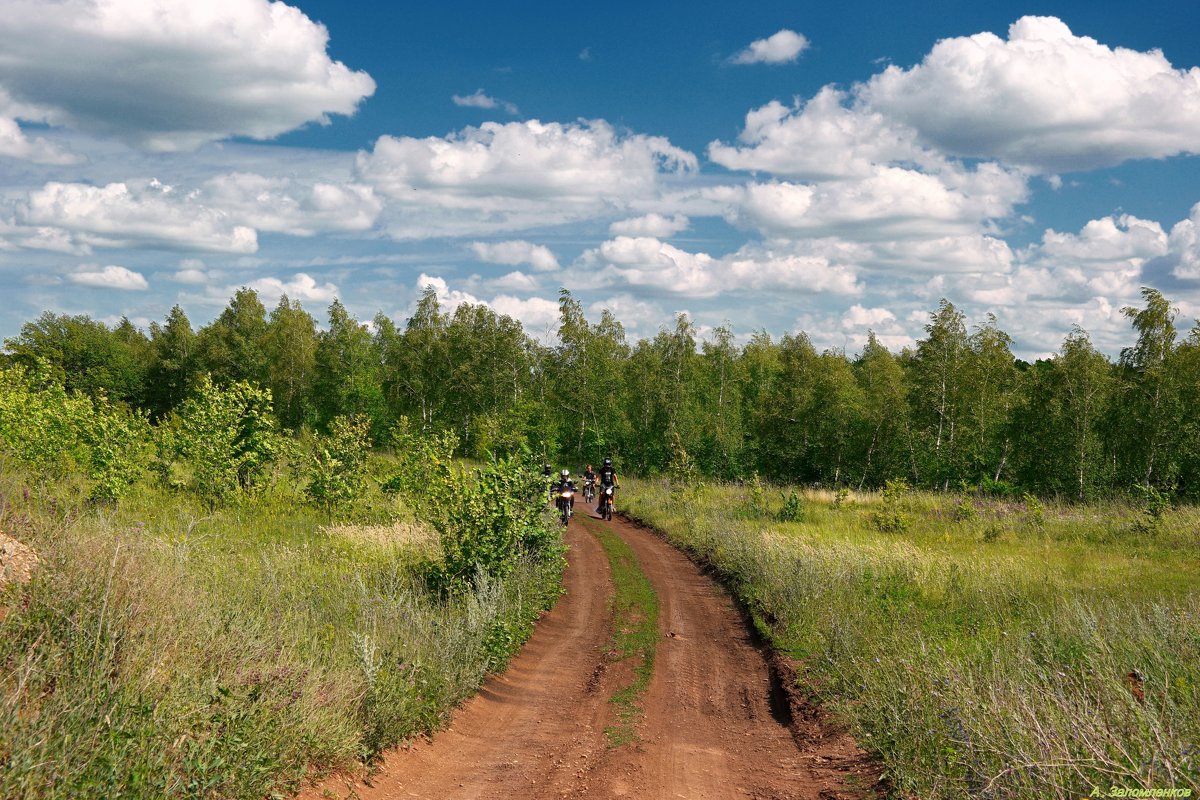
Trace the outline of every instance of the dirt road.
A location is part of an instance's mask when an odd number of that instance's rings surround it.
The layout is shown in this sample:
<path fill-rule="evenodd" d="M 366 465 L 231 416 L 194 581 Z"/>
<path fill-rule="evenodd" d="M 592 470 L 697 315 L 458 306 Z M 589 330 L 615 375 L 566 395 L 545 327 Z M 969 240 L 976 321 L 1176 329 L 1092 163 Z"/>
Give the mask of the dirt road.
<path fill-rule="evenodd" d="M 468 798 L 515 800 L 553 798 L 733 798 L 826 800 L 866 796 L 854 786 L 872 782 L 862 754 L 849 737 L 808 720 L 801 726 L 793 724 L 788 702 L 773 680 L 766 657 L 755 644 L 728 594 L 679 552 L 652 533 L 619 518 L 605 524 L 581 506 L 565 537 L 570 548 L 565 597 L 539 623 L 534 635 L 504 675 L 489 679 L 480 694 L 456 711 L 450 728 L 410 747 L 390 753 L 369 786 L 332 780 L 302 796 L 307 798 L 356 796 L 365 800 Z M 611 582 L 607 560 L 591 530 L 605 525 L 630 545 L 658 595 L 660 636 L 653 677 L 642 703 L 645 711 L 636 742 L 610 749 L 603 730 L 612 718 L 611 695 L 629 680 L 620 663 L 611 666 Z"/>

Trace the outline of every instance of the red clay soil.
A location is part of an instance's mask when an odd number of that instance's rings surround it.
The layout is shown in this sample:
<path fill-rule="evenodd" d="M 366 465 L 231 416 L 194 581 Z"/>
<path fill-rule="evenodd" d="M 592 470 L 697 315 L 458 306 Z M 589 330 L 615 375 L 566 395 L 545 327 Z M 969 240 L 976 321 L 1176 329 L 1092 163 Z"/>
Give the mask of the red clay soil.
<path fill-rule="evenodd" d="M 758 800 L 826 800 L 873 797 L 878 771 L 849 735 L 834 728 L 778 680 L 788 665 L 758 648 L 729 595 L 689 559 L 653 533 L 619 518 L 605 524 L 581 507 L 567 534 L 569 565 L 565 576 L 566 592 L 504 674 L 488 679 L 479 695 L 458 708 L 449 729 L 389 754 L 369 784 L 332 779 L 302 794 L 303 799 L 356 797 L 366 800 L 469 798 L 514 800 L 554 798 L 754 798 Z M 610 696 L 631 680 L 627 663 L 609 666 L 612 585 L 606 557 L 590 529 L 605 525 L 630 545 L 659 597 L 660 642 L 636 742 L 610 749 L 603 730 L 614 718 Z"/>

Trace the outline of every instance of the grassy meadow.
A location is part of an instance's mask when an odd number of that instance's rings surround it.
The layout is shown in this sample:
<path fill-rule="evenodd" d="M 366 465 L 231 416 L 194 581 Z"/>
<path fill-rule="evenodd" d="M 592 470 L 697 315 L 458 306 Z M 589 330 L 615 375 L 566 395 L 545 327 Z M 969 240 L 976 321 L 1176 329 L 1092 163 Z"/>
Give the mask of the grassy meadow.
<path fill-rule="evenodd" d="M 383 748 L 441 725 L 454 704 L 474 691 L 488 672 L 502 668 L 561 586 L 561 551 L 519 558 L 507 575 L 475 577 L 467 592 L 443 596 L 428 589 L 421 566 L 438 559 L 439 538 L 399 500 L 373 490 L 336 524 L 309 502 L 286 473 L 262 491 L 211 511 L 192 496 L 141 484 L 116 510 L 84 502 L 83 489 L 67 480 L 30 485 L 0 470 L 0 529 L 37 549 L 42 562 L 29 585 L 0 588 L 0 769 L 0 798 L 256 798 L 289 796 L 309 776 L 370 762 Z"/>
<path fill-rule="evenodd" d="M 1110 796 L 1193 796 L 1200 791 L 1200 508 L 1164 509 L 1117 501 L 1084 505 L 913 492 L 897 485 L 885 493 L 777 489 L 755 483 L 714 485 L 628 480 L 622 510 L 658 529 L 726 577 L 775 646 L 799 660 L 813 696 L 847 723 L 865 747 L 882 755 L 892 787 L 903 798 L 1075 798 L 1098 792 Z M 1178 794 L 1109 794 L 1115 790 L 1175 790 Z"/>

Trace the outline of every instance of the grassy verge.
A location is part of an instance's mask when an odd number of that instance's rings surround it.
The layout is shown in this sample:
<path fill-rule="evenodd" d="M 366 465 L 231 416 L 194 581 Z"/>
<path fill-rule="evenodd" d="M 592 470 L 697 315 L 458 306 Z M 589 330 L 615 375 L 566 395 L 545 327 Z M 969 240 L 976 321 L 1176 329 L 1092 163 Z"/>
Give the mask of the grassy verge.
<path fill-rule="evenodd" d="M 558 552 L 521 558 L 504 578 L 477 577 L 468 593 L 446 599 L 427 590 L 418 566 L 437 549 L 437 537 L 381 495 L 354 513 L 356 525 L 329 527 L 323 513 L 304 505 L 286 480 L 261 496 L 210 514 L 183 495 L 143 488 L 116 511 L 81 506 L 67 487 L 39 486 L 28 497 L 13 476 L 0 475 L 0 529 L 37 548 L 43 561 L 29 586 L 4 589 L 0 603 L 10 611 L 0 624 L 0 798 L 256 798 L 288 796 L 314 773 L 354 768 L 394 743 L 440 726 L 455 703 L 476 690 L 486 673 L 502 668 L 559 592 L 562 562 Z"/>
<path fill-rule="evenodd" d="M 1071 798 L 1114 789 L 1200 791 L 1200 513 L 1195 509 L 1174 510 L 1150 527 L 1139 509 L 1118 503 L 1072 506 L 910 493 L 892 496 L 798 492 L 792 501 L 743 486 L 709 486 L 690 492 L 685 508 L 661 482 L 628 482 L 625 510 L 665 531 L 674 542 L 702 556 L 724 573 L 776 646 L 801 660 L 816 698 L 846 719 L 861 742 L 882 756 L 898 794 L 925 798 Z"/>
<path fill-rule="evenodd" d="M 605 730 L 611 748 L 637 740 L 636 723 L 644 712 L 639 703 L 653 675 L 656 648 L 658 641 L 658 600 L 652 585 L 641 570 L 634 553 L 626 542 L 602 526 L 588 523 L 587 527 L 597 537 L 609 560 L 614 586 L 614 635 L 612 649 L 618 661 L 632 659 L 633 682 L 615 692 L 610 701 L 615 707 L 618 722 Z"/>

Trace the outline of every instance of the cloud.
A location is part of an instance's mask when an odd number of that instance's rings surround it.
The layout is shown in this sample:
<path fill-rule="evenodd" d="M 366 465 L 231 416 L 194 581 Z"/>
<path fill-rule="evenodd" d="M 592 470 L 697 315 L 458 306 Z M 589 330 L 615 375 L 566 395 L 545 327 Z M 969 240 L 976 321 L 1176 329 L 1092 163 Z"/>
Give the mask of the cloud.
<path fill-rule="evenodd" d="M 620 135 L 604 120 L 567 124 L 530 121 L 506 123 L 488 122 L 441 138 L 379 137 L 372 151 L 359 153 L 357 163 L 358 178 L 389 199 L 388 231 L 397 238 L 424 238 L 441 235 L 475 235 L 558 224 L 626 210 L 636 201 L 651 201 L 661 192 L 663 178 L 694 173 L 699 168 L 695 155 L 671 145 L 666 138 L 632 134 Z"/>
<path fill-rule="evenodd" d="M 1110 167 L 1127 160 L 1200 153 L 1200 68 L 1175 69 L 1159 50 L 1144 52 L 1106 46 L 1089 37 L 1074 35 L 1065 23 L 1054 17 L 1025 16 L 1010 26 L 1007 41 L 989 32 L 939 41 L 921 63 L 908 69 L 891 66 L 858 88 L 858 99 L 868 107 L 918 131 L 922 140 L 957 156 L 991 158 L 1054 172 Z"/>
<path fill-rule="evenodd" d="M 918 143 L 916 131 L 893 121 L 876 111 L 847 105 L 850 98 L 844 91 L 826 86 L 806 103 L 797 102 L 789 107 L 775 100 L 749 112 L 738 138 L 740 146 L 732 146 L 716 141 L 709 143 L 708 154 L 712 161 L 729 169 L 763 171 L 786 177 L 815 180 L 869 176 L 877 166 L 898 162 L 942 166 L 945 160 Z"/>
<path fill-rule="evenodd" d="M 1189 280 L 1200 280 L 1200 202 L 1192 207 L 1189 218 L 1181 221 L 1172 228 L 1169 239 L 1169 250 L 1178 257 L 1171 273 L 1177 278 Z"/>
<path fill-rule="evenodd" d="M 221 211 L 242 224 L 261 230 L 307 237 L 329 232 L 359 232 L 369 230 L 381 213 L 383 205 L 370 186 L 352 183 L 304 182 L 285 177 L 270 177 L 249 173 L 233 173 L 209 179 L 192 198 Z"/>
<path fill-rule="evenodd" d="M 499 295 L 487 304 L 497 313 L 509 316 L 520 321 L 525 329 L 533 334 L 552 328 L 556 329 L 559 316 L 558 302 L 538 297 L 521 299 L 508 295 Z"/>
<path fill-rule="evenodd" d="M 258 292 L 264 303 L 271 304 L 277 303 L 280 297 L 286 294 L 290 299 L 304 301 L 326 303 L 332 302 L 339 294 L 338 286 L 329 283 L 318 285 L 315 279 L 304 273 L 297 273 L 288 282 L 274 277 L 265 277 L 251 281 L 248 286 Z M 237 290 L 233 287 L 226 287 L 225 296 L 230 296 Z"/>
<path fill-rule="evenodd" d="M 535 334 L 556 322 L 558 318 L 559 311 L 557 302 L 537 297 L 523 299 L 504 294 L 496 296 L 492 301 L 485 301 L 467 292 L 451 289 L 444 278 L 421 273 L 416 283 L 417 292 L 422 292 L 428 287 L 433 288 L 443 313 L 452 314 L 461 304 L 484 305 L 490 308 L 498 314 L 509 316 L 520 321 L 530 334 Z"/>
<path fill-rule="evenodd" d="M 457 106 L 462 107 L 486 109 L 494 109 L 501 108 L 511 115 L 517 115 L 519 111 L 516 105 L 510 102 L 488 96 L 481 87 L 473 94 L 464 96 L 456 94 L 452 96 L 452 102 Z"/>
<path fill-rule="evenodd" d="M 473 242 L 470 246 L 476 257 L 485 262 L 513 266 L 527 264 L 533 267 L 536 271 L 545 272 L 553 271 L 559 269 L 559 263 L 555 255 L 547 247 L 520 240 L 493 243 Z"/>
<path fill-rule="evenodd" d="M 85 266 L 67 276 L 72 283 L 90 287 L 116 289 L 129 291 L 134 290 L 146 290 L 150 286 L 143 275 L 120 266 L 110 265 L 102 268 L 97 268 L 93 266 Z"/>
<path fill-rule="evenodd" d="M 925 238 L 961 235 L 978 230 L 985 221 L 1010 216 L 1015 205 L 1027 198 L 1027 179 L 1023 174 L 985 163 L 970 171 L 950 171 L 937 175 L 896 167 L 875 167 L 870 175 L 861 179 L 804 184 L 776 181 L 708 190 L 709 197 L 727 203 L 727 218 L 732 222 L 749 225 L 773 236 L 804 237 L 837 236 L 866 241 Z"/>
<path fill-rule="evenodd" d="M 705 253 L 690 253 L 651 237 L 620 236 L 585 252 L 579 260 L 584 267 L 602 269 L 601 280 L 608 285 L 624 285 L 654 289 L 685 297 L 712 297 L 726 292 L 789 289 L 813 293 L 856 294 L 863 288 L 857 283 L 853 270 L 843 265 L 832 264 L 826 258 L 788 252 L 771 247 L 748 245 L 727 256 L 716 258 Z"/>
<path fill-rule="evenodd" d="M 59 0 L 50 11 L 43 0 L 7 0 L 0 22 L 0 47 L 5 63 L 0 88 L 23 110 L 14 117 L 110 136 L 151 151 L 191 150 L 205 143 L 237 136 L 267 140 L 311 122 L 328 123 L 330 114 L 352 114 L 363 99 L 374 92 L 375 83 L 365 72 L 355 71 L 327 56 L 328 31 L 292 6 L 266 0 L 211 0 L 201 3 L 178 0 Z"/>
<path fill-rule="evenodd" d="M 253 229 L 233 222 L 223 211 L 178 196 L 170 186 L 153 180 L 113 183 L 100 187 L 74 183 L 51 182 L 31 194 L 18 211 L 19 221 L 24 225 L 53 227 L 67 232 L 72 241 L 83 247 L 134 247 L 141 246 L 191 249 L 218 252 L 249 253 L 257 251 L 257 235 Z"/>
<path fill-rule="evenodd" d="M 788 29 L 782 29 L 767 38 L 753 41 L 749 46 L 731 59 L 731 63 L 744 65 L 757 63 L 780 64 L 794 62 L 802 52 L 809 47 L 809 42 L 804 35 Z"/>
<path fill-rule="evenodd" d="M 668 237 L 687 229 L 691 222 L 686 215 L 676 214 L 669 218 L 657 213 L 651 213 L 642 216 L 613 222 L 609 227 L 609 232 L 614 235 L 639 236 L 662 238 Z"/>
<path fill-rule="evenodd" d="M 29 139 L 21 129 L 16 120 L 0 115 L 0 156 L 8 157 L 42 164 L 63 165 L 79 163 L 82 159 L 78 156 L 57 145 L 42 138 Z"/>

